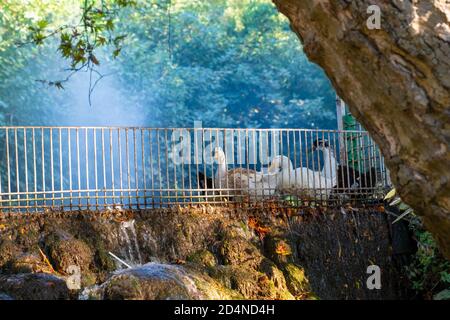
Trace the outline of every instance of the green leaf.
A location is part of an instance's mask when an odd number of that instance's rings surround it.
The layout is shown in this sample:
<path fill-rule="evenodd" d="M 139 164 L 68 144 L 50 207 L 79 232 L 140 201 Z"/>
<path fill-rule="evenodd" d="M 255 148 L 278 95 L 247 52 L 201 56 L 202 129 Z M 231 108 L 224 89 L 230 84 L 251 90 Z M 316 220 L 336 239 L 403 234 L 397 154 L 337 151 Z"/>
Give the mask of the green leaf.
<path fill-rule="evenodd" d="M 102 45 L 106 44 L 107 41 L 105 37 L 99 36 L 98 35 L 97 41 L 98 41 L 100 45 Z"/>
<path fill-rule="evenodd" d="M 450 273 L 445 271 L 443 271 L 439 274 L 441 275 L 441 279 L 442 281 L 450 284 Z"/>
<path fill-rule="evenodd" d="M 44 29 L 48 26 L 49 22 L 47 20 L 43 19 L 37 22 L 37 24 L 38 28 L 40 29 Z"/>
<path fill-rule="evenodd" d="M 121 41 L 123 41 L 126 37 L 128 35 L 122 35 L 115 37 L 113 41 L 113 43 L 117 46 L 119 45 Z"/>
<path fill-rule="evenodd" d="M 58 49 L 61 53 L 61 55 L 65 58 L 67 58 L 71 56 L 72 54 L 72 45 L 69 41 L 68 43 L 64 42 L 66 43 L 61 43 Z"/>
<path fill-rule="evenodd" d="M 40 32 L 38 32 L 33 35 L 33 40 L 36 45 L 40 45 L 43 44 L 43 40 L 45 39 L 44 35 Z"/>
<path fill-rule="evenodd" d="M 446 289 L 442 291 L 435 295 L 434 294 L 433 300 L 450 300 L 450 289 Z"/>
<path fill-rule="evenodd" d="M 114 24 L 112 19 L 108 19 L 110 20 L 107 20 L 105 27 L 106 27 L 106 30 L 111 31 L 114 29 Z"/>
<path fill-rule="evenodd" d="M 68 33 L 64 32 L 62 32 L 61 35 L 61 42 L 69 42 L 71 41 L 71 37 Z"/>
<path fill-rule="evenodd" d="M 117 57 L 120 53 L 121 52 L 121 48 L 118 48 L 114 50 L 113 53 L 113 57 L 116 58 L 117 58 Z"/>

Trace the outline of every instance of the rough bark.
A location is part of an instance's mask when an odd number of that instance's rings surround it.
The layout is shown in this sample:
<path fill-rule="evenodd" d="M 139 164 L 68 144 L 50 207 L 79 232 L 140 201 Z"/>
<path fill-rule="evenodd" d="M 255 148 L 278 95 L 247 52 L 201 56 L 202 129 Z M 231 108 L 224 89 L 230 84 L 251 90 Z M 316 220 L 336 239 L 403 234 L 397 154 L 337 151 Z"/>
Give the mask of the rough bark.
<path fill-rule="evenodd" d="M 446 0 L 288 0 L 274 0 L 279 10 L 289 18 L 293 30 L 303 42 L 304 50 L 310 59 L 324 69 L 338 93 L 349 106 L 350 110 L 371 134 L 382 150 L 391 173 L 391 177 L 402 198 L 423 216 L 425 225 L 433 234 L 446 258 L 450 258 L 450 65 L 450 2 Z M 370 15 L 367 10 L 373 3 L 381 8 L 381 29 L 369 30 L 366 23 Z"/>

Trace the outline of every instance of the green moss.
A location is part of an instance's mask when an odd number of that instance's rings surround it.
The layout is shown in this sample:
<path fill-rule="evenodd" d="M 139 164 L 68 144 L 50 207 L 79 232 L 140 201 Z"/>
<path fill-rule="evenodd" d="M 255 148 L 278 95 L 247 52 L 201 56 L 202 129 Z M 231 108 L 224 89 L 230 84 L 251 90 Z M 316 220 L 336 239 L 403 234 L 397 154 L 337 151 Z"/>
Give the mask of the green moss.
<path fill-rule="evenodd" d="M 218 266 L 218 267 L 211 269 L 209 275 L 220 283 L 225 287 L 229 289 L 239 293 L 243 298 L 248 299 L 254 299 L 258 297 L 259 290 L 258 285 L 258 278 L 262 276 L 263 274 L 249 268 L 240 266 Z"/>
<path fill-rule="evenodd" d="M 250 268 L 257 269 L 258 266 L 263 258 L 259 249 L 245 238 L 238 236 L 233 236 L 225 239 L 221 243 L 218 251 L 221 259 L 225 265 L 245 266 Z"/>
<path fill-rule="evenodd" d="M 97 280 L 95 273 L 89 272 L 84 272 L 83 274 L 82 272 L 81 283 L 82 287 L 89 287 L 95 285 Z"/>
<path fill-rule="evenodd" d="M 187 258 L 187 261 L 201 265 L 206 267 L 211 268 L 215 267 L 217 264 L 216 258 L 210 251 L 206 250 L 199 250 Z"/>
<path fill-rule="evenodd" d="M 118 300 L 135 299 L 139 300 L 143 298 L 142 288 L 140 282 L 138 278 L 132 275 L 127 274 L 125 275 L 119 275 L 111 278 L 106 284 L 104 293 L 105 297 L 109 300 Z"/>
<path fill-rule="evenodd" d="M 287 288 L 283 288 L 281 289 L 277 288 L 277 287 L 272 279 L 270 282 L 271 282 L 273 287 L 271 287 L 272 289 L 271 296 L 275 298 L 275 299 L 288 300 L 295 300 L 295 298 Z"/>
<path fill-rule="evenodd" d="M 116 270 L 116 265 L 108 253 L 104 248 L 102 245 L 97 248 L 96 256 L 95 257 L 98 264 L 99 269 L 102 271 L 111 272 L 115 270 Z"/>
<path fill-rule="evenodd" d="M 292 294 L 296 296 L 304 295 L 309 294 L 311 290 L 308 279 L 306 277 L 304 270 L 293 263 L 290 263 L 283 266 L 283 271 L 286 281 L 287 286 Z"/>
<path fill-rule="evenodd" d="M 236 300 L 245 298 L 240 293 L 234 290 L 227 288 L 215 280 L 211 278 L 210 279 L 206 279 L 198 277 L 194 277 L 194 281 L 197 288 L 203 294 L 205 299 L 214 300 Z"/>

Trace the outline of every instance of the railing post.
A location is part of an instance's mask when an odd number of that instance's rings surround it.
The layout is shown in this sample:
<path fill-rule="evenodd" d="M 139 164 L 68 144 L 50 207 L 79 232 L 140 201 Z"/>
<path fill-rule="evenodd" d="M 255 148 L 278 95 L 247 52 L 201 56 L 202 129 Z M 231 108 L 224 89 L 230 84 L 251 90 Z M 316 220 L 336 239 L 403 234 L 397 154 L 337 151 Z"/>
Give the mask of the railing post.
<path fill-rule="evenodd" d="M 339 142 L 339 155 L 341 165 L 346 163 L 346 157 L 345 144 L 343 132 L 344 130 L 343 117 L 345 114 L 345 103 L 337 94 L 336 97 L 336 108 L 337 122 Z"/>

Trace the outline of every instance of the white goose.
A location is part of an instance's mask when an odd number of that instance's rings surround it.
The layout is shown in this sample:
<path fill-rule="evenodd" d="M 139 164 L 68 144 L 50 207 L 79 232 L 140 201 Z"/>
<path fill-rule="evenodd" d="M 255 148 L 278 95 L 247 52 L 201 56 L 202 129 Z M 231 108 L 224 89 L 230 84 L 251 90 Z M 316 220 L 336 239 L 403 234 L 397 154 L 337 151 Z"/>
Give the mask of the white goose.
<path fill-rule="evenodd" d="M 273 174 L 278 172 L 278 179 L 277 188 L 281 191 L 289 191 L 293 189 L 300 191 L 313 198 L 327 199 L 333 186 L 333 180 L 325 177 L 325 175 L 321 172 L 312 170 L 306 167 L 302 167 L 294 169 L 292 162 L 288 157 L 280 155 L 275 157 L 272 161 L 268 171 Z"/>
<path fill-rule="evenodd" d="M 274 194 L 277 183 L 277 174 L 259 172 L 251 169 L 239 168 L 228 170 L 225 153 L 219 146 L 214 149 L 214 158 L 218 164 L 217 172 L 214 176 L 214 189 L 234 189 L 232 196 L 241 196 L 241 199 L 245 197 L 254 200 L 259 200 Z M 225 191 L 219 191 L 216 193 L 230 195 Z"/>

